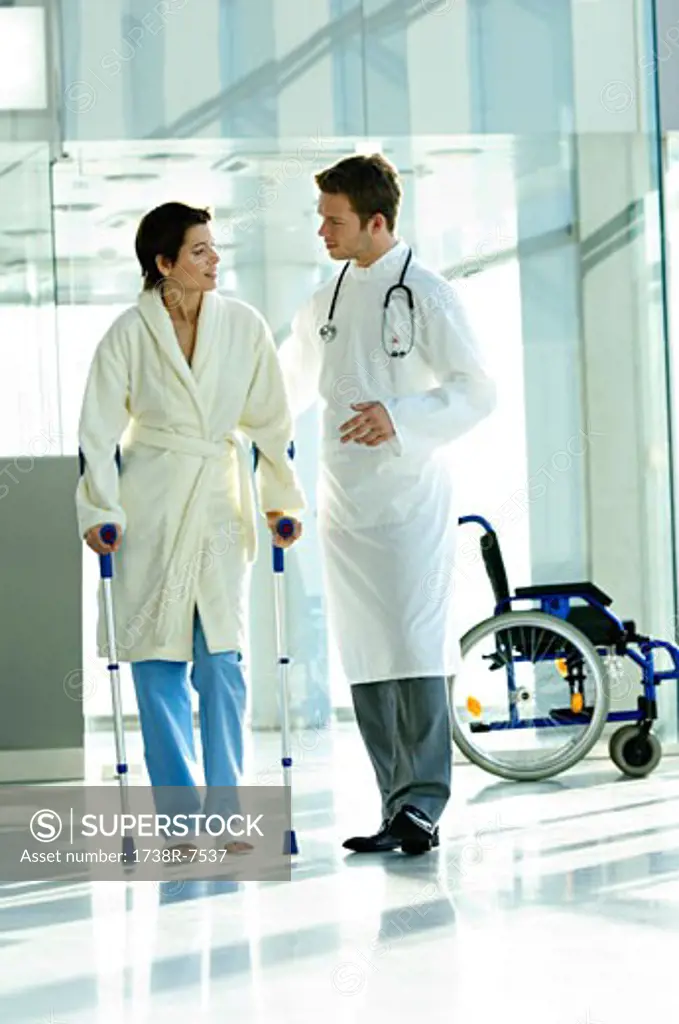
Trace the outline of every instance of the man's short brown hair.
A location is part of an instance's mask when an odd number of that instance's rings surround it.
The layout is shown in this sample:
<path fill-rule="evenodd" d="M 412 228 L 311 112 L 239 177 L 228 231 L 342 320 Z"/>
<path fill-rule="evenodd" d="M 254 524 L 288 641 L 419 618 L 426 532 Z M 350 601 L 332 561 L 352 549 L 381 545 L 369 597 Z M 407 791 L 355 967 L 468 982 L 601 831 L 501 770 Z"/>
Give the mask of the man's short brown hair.
<path fill-rule="evenodd" d="M 315 181 L 320 190 L 327 194 L 343 194 L 347 196 L 355 213 L 359 216 L 363 228 L 369 219 L 379 213 L 385 217 L 389 231 L 393 233 L 396 224 L 402 192 L 397 171 L 381 154 L 376 153 L 371 155 L 358 155 L 345 158 L 315 175 Z"/>

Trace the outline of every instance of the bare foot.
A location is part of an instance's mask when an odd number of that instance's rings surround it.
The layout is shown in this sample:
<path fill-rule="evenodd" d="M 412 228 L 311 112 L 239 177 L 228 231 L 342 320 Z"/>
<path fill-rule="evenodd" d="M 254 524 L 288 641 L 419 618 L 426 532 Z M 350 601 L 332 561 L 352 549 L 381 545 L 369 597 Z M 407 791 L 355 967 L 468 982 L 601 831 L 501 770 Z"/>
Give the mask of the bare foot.
<path fill-rule="evenodd" d="M 252 845 L 246 842 L 238 841 L 235 841 L 224 844 L 223 848 L 228 854 L 241 855 L 251 852 L 254 848 Z"/>
<path fill-rule="evenodd" d="M 179 852 L 181 856 L 181 861 L 192 860 L 198 848 L 192 843 L 177 843 L 166 847 L 173 852 L 173 858 L 172 863 L 177 863 L 177 859 L 174 855 L 175 850 Z"/>

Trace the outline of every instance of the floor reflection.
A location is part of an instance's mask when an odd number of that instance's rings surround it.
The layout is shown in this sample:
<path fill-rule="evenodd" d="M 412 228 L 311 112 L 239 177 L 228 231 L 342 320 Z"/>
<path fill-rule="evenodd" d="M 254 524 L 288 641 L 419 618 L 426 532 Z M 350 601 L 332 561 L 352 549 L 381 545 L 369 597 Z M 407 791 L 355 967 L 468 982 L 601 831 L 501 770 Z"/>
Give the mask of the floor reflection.
<path fill-rule="evenodd" d="M 626 984 L 646 959 L 668 965 L 679 939 L 679 772 L 668 757 L 651 778 L 621 785 L 615 768 L 597 760 L 546 783 L 515 785 L 491 779 L 471 766 L 457 768 L 453 798 L 441 825 L 442 847 L 428 856 L 409 858 L 399 853 L 354 857 L 340 847 L 344 836 L 378 823 L 378 804 L 369 769 L 354 731 L 347 725 L 333 736 L 334 761 L 319 748 L 313 770 L 296 774 L 294 802 L 300 852 L 294 863 L 291 882 L 181 881 L 0 886 L 0 1019 L 15 1024 L 148 1024 L 222 1021 L 227 1012 L 245 1021 L 391 1021 L 426 1012 L 428 1022 L 487 1020 L 574 1024 L 586 1018 L 632 1022 L 644 1009 L 636 987 Z M 658 963 L 653 985 L 656 1000 L 673 999 L 672 973 Z M 263 764 L 270 758 L 276 738 L 263 736 L 254 743 Z M 581 970 L 585 944 L 595 947 L 596 970 Z M 578 985 L 564 985 L 576 964 Z"/>

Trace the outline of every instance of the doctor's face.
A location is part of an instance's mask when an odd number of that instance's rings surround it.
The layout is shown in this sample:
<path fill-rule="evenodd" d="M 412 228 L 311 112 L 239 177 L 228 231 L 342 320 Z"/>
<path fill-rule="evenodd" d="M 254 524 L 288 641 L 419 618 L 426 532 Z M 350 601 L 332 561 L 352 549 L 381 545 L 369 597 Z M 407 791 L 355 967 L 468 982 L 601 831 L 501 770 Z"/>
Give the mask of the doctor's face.
<path fill-rule="evenodd" d="M 213 290 L 217 285 L 217 268 L 220 258 L 214 247 L 214 241 L 209 224 L 198 224 L 187 229 L 175 263 L 164 257 L 158 257 L 157 264 L 167 280 L 184 292 L 202 292 Z"/>
<path fill-rule="evenodd" d="M 325 243 L 328 253 L 332 259 L 344 261 L 358 258 L 370 251 L 372 244 L 371 219 L 363 228 L 358 214 L 353 210 L 349 199 L 346 195 L 321 193 L 318 204 L 317 211 L 322 220 L 318 233 Z"/>

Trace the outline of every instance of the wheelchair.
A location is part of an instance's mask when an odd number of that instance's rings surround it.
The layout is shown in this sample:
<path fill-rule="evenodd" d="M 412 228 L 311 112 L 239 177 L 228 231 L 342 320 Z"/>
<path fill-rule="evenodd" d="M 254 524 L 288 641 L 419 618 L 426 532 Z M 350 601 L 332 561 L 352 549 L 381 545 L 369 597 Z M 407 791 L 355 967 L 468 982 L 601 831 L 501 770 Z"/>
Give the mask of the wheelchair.
<path fill-rule="evenodd" d="M 608 751 L 613 762 L 626 777 L 639 778 L 649 775 L 661 761 L 661 744 L 651 730 L 658 716 L 656 688 L 661 681 L 679 679 L 679 650 L 671 643 L 639 634 L 633 621 L 621 621 L 610 609 L 612 599 L 591 582 L 522 586 L 511 594 L 498 538 L 490 522 L 478 515 L 460 517 L 459 525 L 474 523 L 484 528 L 480 541 L 481 555 L 495 599 L 495 613 L 466 632 L 461 641 L 460 669 L 450 684 L 450 704 L 454 745 L 475 765 L 501 778 L 517 781 L 543 781 L 572 767 L 592 750 L 607 723 L 626 723 L 611 734 Z M 635 685 L 642 684 L 636 710 L 611 711 L 611 693 L 622 666 L 633 673 Z M 655 664 L 655 654 L 662 650 L 668 654 L 673 668 L 661 671 Z M 527 601 L 530 607 L 519 610 L 514 606 Z"/>

